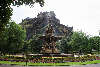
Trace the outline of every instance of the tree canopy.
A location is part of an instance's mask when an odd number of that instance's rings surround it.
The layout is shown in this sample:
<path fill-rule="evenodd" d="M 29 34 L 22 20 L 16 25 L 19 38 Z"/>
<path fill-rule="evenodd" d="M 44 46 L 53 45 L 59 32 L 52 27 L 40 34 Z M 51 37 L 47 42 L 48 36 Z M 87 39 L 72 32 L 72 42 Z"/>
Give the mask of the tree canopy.
<path fill-rule="evenodd" d="M 86 48 L 88 44 L 88 37 L 84 34 L 86 33 L 80 32 L 74 32 L 72 36 L 71 35 L 71 39 L 69 43 L 72 47 L 72 50 L 76 52 L 83 53 L 88 50 L 86 49 L 88 48 Z"/>
<path fill-rule="evenodd" d="M 0 36 L 0 51 L 3 53 L 16 53 L 17 52 L 23 47 L 25 38 L 26 36 L 25 30 L 22 30 L 21 26 L 20 26 L 14 22 L 10 22 L 9 25 L 8 23 L 5 30 L 2 34 L 2 36 Z"/>
<path fill-rule="evenodd" d="M 89 40 L 89 46 L 91 46 L 91 51 L 95 51 L 94 50 L 98 52 L 100 51 L 100 37 L 98 36 L 93 36 L 95 37 L 90 37 Z"/>

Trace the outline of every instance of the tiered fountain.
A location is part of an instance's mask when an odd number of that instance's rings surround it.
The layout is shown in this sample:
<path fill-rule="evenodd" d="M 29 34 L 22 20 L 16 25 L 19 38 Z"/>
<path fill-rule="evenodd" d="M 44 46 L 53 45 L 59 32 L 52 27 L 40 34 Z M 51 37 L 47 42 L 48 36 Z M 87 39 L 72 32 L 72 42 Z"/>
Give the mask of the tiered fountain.
<path fill-rule="evenodd" d="M 54 31 L 54 30 L 51 24 L 50 25 L 50 21 L 47 29 L 46 28 L 45 35 L 40 37 L 41 40 L 43 40 L 43 44 L 42 48 L 41 53 L 46 54 L 59 54 L 60 52 L 59 51 L 56 47 L 56 41 L 60 39 L 61 39 L 61 37 L 55 36 L 53 35 Z"/>
<path fill-rule="evenodd" d="M 61 61 L 63 61 L 63 57 L 66 57 L 71 55 L 65 54 L 59 53 L 61 52 L 57 49 L 56 45 L 56 41 L 61 39 L 63 37 L 61 36 L 54 36 L 54 30 L 52 25 L 51 24 L 51 20 L 49 20 L 49 24 L 45 32 L 45 35 L 44 35 L 39 38 L 43 41 L 42 50 L 39 52 L 42 54 L 33 54 L 32 56 L 36 57 L 40 57 L 38 58 L 41 59 L 46 62 L 48 62 L 50 60 L 52 62 L 54 62 L 58 60 Z M 54 59 L 54 60 L 53 61 L 53 59 Z M 40 61 L 39 60 L 39 62 L 40 62 Z"/>

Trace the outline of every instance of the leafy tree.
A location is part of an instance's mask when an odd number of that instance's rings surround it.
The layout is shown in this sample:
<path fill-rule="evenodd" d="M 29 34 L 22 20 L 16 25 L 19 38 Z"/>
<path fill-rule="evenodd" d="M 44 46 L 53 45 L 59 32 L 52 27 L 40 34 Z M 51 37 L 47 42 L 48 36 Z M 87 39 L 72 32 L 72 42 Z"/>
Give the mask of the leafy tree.
<path fill-rule="evenodd" d="M 1 32 L 3 33 L 0 37 L 0 51 L 2 55 L 4 53 L 5 54 L 8 46 L 7 45 L 8 36 L 7 33 L 7 28 L 6 31 Z"/>
<path fill-rule="evenodd" d="M 13 0 L 1 0 L 0 3 L 0 33 L 1 35 L 2 31 L 4 31 L 5 26 L 9 21 L 10 17 L 12 14 L 12 10 L 10 6 L 12 1 Z"/>
<path fill-rule="evenodd" d="M 24 42 L 26 35 L 24 30 L 22 30 L 21 26 L 20 26 L 14 22 L 10 22 L 6 27 L 6 32 L 5 30 L 3 34 L 4 36 L 3 35 L 1 39 L 0 37 L 0 51 L 2 51 L 4 53 L 15 53 L 20 51 L 24 43 Z M 2 43 L 1 44 L 1 42 L 2 42 Z"/>
<path fill-rule="evenodd" d="M 7 43 L 10 45 L 9 49 L 11 46 L 11 44 L 13 48 L 14 44 L 13 46 L 14 41 L 16 44 L 18 40 L 18 44 L 21 38 L 17 39 L 16 35 L 17 36 L 18 35 L 19 38 L 20 36 L 19 35 L 23 34 L 22 35 L 24 34 L 22 33 L 21 33 L 22 32 L 20 26 L 16 25 L 18 24 L 12 23 L 11 22 L 11 27 L 7 28 L 7 24 L 10 25 L 9 23 L 12 13 L 11 3 L 13 6 L 19 6 L 25 4 L 26 5 L 33 6 L 35 2 L 36 3 L 39 3 L 41 7 L 42 6 L 44 5 L 44 0 L 1 0 L 0 3 L 0 50 L 3 52 L 7 52 L 8 51 L 7 48 L 8 50 Z M 18 33 L 20 32 L 20 33 L 22 34 L 17 34 Z M 13 26 L 14 24 L 15 28 Z M 18 30 L 16 31 L 14 31 L 14 30 Z M 12 33 L 12 29 L 13 31 Z M 11 36 L 10 34 L 11 32 Z M 16 33 L 15 35 L 14 33 Z M 18 45 L 17 43 L 16 45 Z M 11 28 L 12 27 L 14 28 Z M 12 38 L 14 39 L 11 39 Z M 5 48 L 7 49 L 4 49 Z"/>
<path fill-rule="evenodd" d="M 29 44 L 28 48 L 29 46 L 28 50 L 32 53 L 40 53 L 42 45 L 42 39 L 41 41 L 39 37 L 42 35 L 37 34 L 32 36 L 34 37 L 33 38 L 29 40 L 28 46 Z"/>
<path fill-rule="evenodd" d="M 17 51 L 16 52 L 21 49 L 22 45 L 23 46 L 26 35 L 25 36 L 25 32 L 26 31 L 22 30 L 21 26 L 17 25 L 15 22 L 11 22 L 13 23 L 10 23 L 10 25 L 8 29 L 8 34 L 9 36 L 8 43 L 10 46 L 10 48 L 16 47 L 13 49 Z"/>
<path fill-rule="evenodd" d="M 74 32 L 72 36 L 71 37 L 71 41 L 69 43 L 72 47 L 72 51 L 78 52 L 81 53 L 85 53 L 89 50 L 87 50 L 88 42 L 88 37 L 86 36 L 87 35 L 82 32 Z"/>
<path fill-rule="evenodd" d="M 71 53 L 71 45 L 69 45 L 70 37 L 71 36 L 67 37 L 63 37 L 61 41 L 59 42 L 61 42 L 60 45 L 60 49 L 62 53 Z"/>
<path fill-rule="evenodd" d="M 44 5 L 44 0 L 13 0 L 12 3 L 15 7 L 16 5 L 19 6 L 25 4 L 25 5 L 34 6 L 35 3 L 39 3 L 41 7 L 42 6 Z"/>
<path fill-rule="evenodd" d="M 89 53 L 92 53 L 94 42 L 94 41 L 93 37 L 90 37 L 88 43 L 88 47 Z"/>
<path fill-rule="evenodd" d="M 93 36 L 95 37 L 91 37 L 90 40 L 89 44 L 91 45 L 91 50 L 95 50 L 99 52 L 100 50 L 100 37 L 98 36 Z"/>

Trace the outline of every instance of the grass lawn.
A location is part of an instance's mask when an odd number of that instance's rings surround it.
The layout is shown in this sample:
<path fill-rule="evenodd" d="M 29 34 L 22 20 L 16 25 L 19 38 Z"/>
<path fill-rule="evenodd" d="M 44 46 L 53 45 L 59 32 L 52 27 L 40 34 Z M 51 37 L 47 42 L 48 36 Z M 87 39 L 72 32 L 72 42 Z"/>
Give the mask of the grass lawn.
<path fill-rule="evenodd" d="M 55 66 L 53 65 L 58 66 L 65 66 L 76 65 L 80 65 L 93 64 L 100 63 L 100 60 L 95 60 L 93 61 L 80 62 L 72 62 L 60 63 L 36 63 L 28 62 L 27 65 L 30 66 Z M 19 65 L 26 65 L 26 63 L 24 62 L 16 62 L 4 61 L 0 61 L 0 64 L 6 64 Z"/>

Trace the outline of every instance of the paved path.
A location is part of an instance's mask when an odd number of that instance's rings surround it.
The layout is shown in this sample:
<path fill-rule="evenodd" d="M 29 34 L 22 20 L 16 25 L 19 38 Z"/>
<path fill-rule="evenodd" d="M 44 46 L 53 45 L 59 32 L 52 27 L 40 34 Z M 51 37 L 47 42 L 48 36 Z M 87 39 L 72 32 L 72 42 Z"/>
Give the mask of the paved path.
<path fill-rule="evenodd" d="M 23 66 L 13 65 L 1 64 L 0 67 L 100 67 L 100 64 L 93 64 L 83 65 L 71 66 Z"/>

